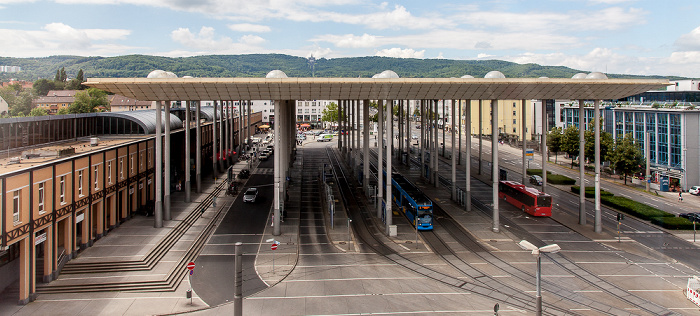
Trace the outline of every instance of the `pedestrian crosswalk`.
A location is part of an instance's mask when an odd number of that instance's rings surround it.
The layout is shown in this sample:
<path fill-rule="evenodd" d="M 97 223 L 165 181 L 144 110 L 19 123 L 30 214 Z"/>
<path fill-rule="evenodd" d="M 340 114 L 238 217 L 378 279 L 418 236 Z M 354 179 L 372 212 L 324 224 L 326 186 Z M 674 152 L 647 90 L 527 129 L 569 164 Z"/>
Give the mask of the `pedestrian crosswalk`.
<path fill-rule="evenodd" d="M 274 168 L 256 168 L 253 174 L 274 175 Z"/>

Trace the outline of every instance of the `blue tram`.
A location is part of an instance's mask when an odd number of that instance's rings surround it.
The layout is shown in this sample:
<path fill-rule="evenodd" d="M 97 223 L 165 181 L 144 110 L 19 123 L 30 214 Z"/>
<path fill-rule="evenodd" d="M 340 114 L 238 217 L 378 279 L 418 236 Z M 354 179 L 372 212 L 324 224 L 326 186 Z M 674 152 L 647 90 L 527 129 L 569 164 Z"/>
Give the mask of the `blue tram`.
<path fill-rule="evenodd" d="M 394 204 L 398 206 L 400 211 L 404 214 L 413 225 L 417 225 L 418 230 L 433 230 L 433 212 L 432 201 L 425 196 L 421 191 L 399 173 L 392 173 L 392 197 Z"/>

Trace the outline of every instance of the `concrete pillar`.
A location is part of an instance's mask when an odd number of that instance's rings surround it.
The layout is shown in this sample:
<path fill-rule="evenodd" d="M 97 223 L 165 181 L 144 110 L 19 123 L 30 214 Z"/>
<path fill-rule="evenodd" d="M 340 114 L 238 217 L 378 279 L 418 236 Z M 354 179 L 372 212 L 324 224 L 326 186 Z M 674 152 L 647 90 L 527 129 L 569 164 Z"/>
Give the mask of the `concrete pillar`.
<path fill-rule="evenodd" d="M 458 116 L 456 119 L 456 125 L 459 126 L 458 133 L 458 155 L 457 164 L 461 166 L 462 154 L 462 134 L 464 133 L 462 125 L 462 117 L 463 113 L 462 106 L 462 102 L 461 100 L 457 100 L 458 112 Z"/>
<path fill-rule="evenodd" d="M 451 176 L 452 189 L 451 196 L 453 200 L 456 200 L 457 194 L 456 168 L 457 157 L 456 152 L 457 147 L 455 133 L 456 128 L 455 124 L 451 124 L 451 146 L 452 150 L 451 155 L 451 172 L 452 178 Z M 451 113 L 452 118 L 451 123 L 454 123 L 455 111 L 455 104 L 456 104 L 455 100 L 452 100 Z M 444 136 L 444 130 L 443 133 Z"/>
<path fill-rule="evenodd" d="M 434 141 L 433 144 L 433 150 L 434 154 L 431 157 L 431 161 L 433 164 L 433 183 L 436 188 L 439 187 L 439 176 L 438 172 L 439 162 L 439 136 L 438 125 L 437 123 L 439 118 L 438 111 L 438 100 L 432 100 L 433 109 L 435 114 L 435 125 L 433 128 Z"/>
<path fill-rule="evenodd" d="M 219 134 L 218 141 L 219 150 L 218 151 L 219 155 L 218 160 L 219 172 L 225 172 L 224 161 L 225 154 L 224 147 L 225 146 L 224 121 L 223 111 L 224 105 L 224 100 L 220 101 L 218 112 L 216 111 L 217 116 L 218 134 Z"/>
<path fill-rule="evenodd" d="M 355 129 L 354 127 L 355 135 L 355 151 L 354 156 L 355 162 L 354 166 L 356 169 L 359 165 L 359 159 L 361 150 L 360 139 L 362 134 L 360 128 L 361 124 L 360 105 L 360 100 L 354 100 L 355 108 Z"/>
<path fill-rule="evenodd" d="M 217 155 L 220 153 L 218 144 L 218 130 L 217 126 L 218 124 L 218 119 L 217 102 L 216 99 L 213 103 L 213 107 L 212 132 L 212 175 L 213 179 L 217 178 L 219 170 L 218 165 L 219 167 Z"/>
<path fill-rule="evenodd" d="M 162 128 L 162 115 L 163 117 L 162 109 L 163 101 L 156 101 L 156 133 L 155 156 L 155 200 L 154 223 L 154 228 L 159 228 L 163 226 L 163 204 L 162 200 L 163 184 L 163 152 L 162 135 L 163 137 Z M 92 213 L 91 206 L 84 213 Z M 90 226 L 90 222 L 88 220 L 85 224 Z"/>
<path fill-rule="evenodd" d="M 584 133 L 585 129 L 584 114 L 584 100 L 579 100 L 579 158 L 579 183 L 580 187 L 579 198 L 579 225 L 586 225 L 585 191 L 585 172 L 584 167 L 585 159 L 584 161 L 585 151 L 585 142 Z"/>
<path fill-rule="evenodd" d="M 547 180 L 546 165 L 547 161 L 548 153 L 546 145 L 547 131 L 547 125 L 546 104 L 546 100 L 542 99 L 541 123 L 541 139 L 542 169 L 542 192 L 545 192 L 547 184 Z"/>
<path fill-rule="evenodd" d="M 600 200 L 600 131 L 601 128 L 600 123 L 600 113 L 599 109 L 600 105 L 600 100 L 594 100 L 594 120 L 595 158 L 595 204 L 594 231 L 597 233 L 602 233 L 602 220 Z"/>
<path fill-rule="evenodd" d="M 407 156 L 406 165 L 410 166 L 410 160 L 411 144 L 412 140 L 411 121 L 412 113 L 410 113 L 410 102 L 409 100 L 405 100 L 406 104 L 406 113 L 407 111 L 406 120 L 406 149 L 405 149 Z"/>
<path fill-rule="evenodd" d="M 383 187 L 383 152 L 384 148 L 383 139 L 384 135 L 383 131 L 384 119 L 384 108 L 385 100 L 377 100 L 378 115 L 377 126 L 378 133 L 377 140 L 378 138 L 377 156 L 377 175 L 378 181 L 377 185 L 378 190 L 377 203 L 377 214 L 378 218 L 382 218 L 382 211 Z"/>
<path fill-rule="evenodd" d="M 342 153 L 343 151 L 343 137 L 342 133 L 343 129 L 343 120 L 342 118 L 344 114 L 343 109 L 343 100 L 338 100 L 338 114 L 337 121 L 338 143 L 338 148 Z"/>
<path fill-rule="evenodd" d="M 280 202 L 283 198 L 281 197 L 283 193 L 281 184 L 282 180 L 281 174 L 282 168 L 281 161 L 282 163 L 281 156 L 283 155 L 283 151 L 281 147 L 280 137 L 281 133 L 280 125 L 284 120 L 280 117 L 281 113 L 280 107 L 282 106 L 284 101 L 279 100 L 275 101 L 274 112 L 275 122 L 273 127 L 275 136 L 273 139 L 274 141 L 274 147 L 276 152 L 273 156 L 274 164 L 274 186 L 273 209 L 273 214 L 275 218 L 279 218 L 280 214 Z M 273 229 L 273 235 L 278 236 L 282 233 L 281 232 L 279 225 L 275 225 Z"/>
<path fill-rule="evenodd" d="M 526 138 L 527 134 L 527 128 L 526 121 L 527 123 L 526 106 L 526 100 L 522 98 L 521 103 L 521 114 L 522 118 L 521 119 L 521 123 L 522 159 L 522 183 L 524 184 L 528 183 L 527 180 L 527 159 L 526 155 L 527 147 L 527 142 Z"/>
<path fill-rule="evenodd" d="M 500 231 L 499 216 L 499 201 L 498 194 L 499 182 L 498 139 L 498 100 L 491 100 L 492 118 L 491 126 L 492 138 L 492 188 L 493 210 L 493 214 L 492 231 L 497 233 Z"/>
<path fill-rule="evenodd" d="M 24 305 L 28 304 L 31 300 L 31 276 L 32 272 L 31 265 L 31 259 L 32 261 L 30 250 L 31 245 L 33 242 L 33 238 L 29 237 L 19 240 L 19 305 Z"/>
<path fill-rule="evenodd" d="M 465 157 L 465 188 L 466 192 L 465 201 L 466 211 L 471 211 L 471 100 L 466 100 L 465 104 L 465 126 L 464 130 L 466 131 L 465 136 L 466 140 L 465 149 L 466 150 Z"/>
<path fill-rule="evenodd" d="M 228 167 L 230 162 L 229 157 L 230 148 L 229 144 L 230 138 L 229 139 L 228 120 L 228 101 L 222 101 L 222 147 L 223 145 L 222 151 L 223 155 L 222 156 L 222 161 L 223 167 L 222 171 L 225 172 Z"/>
<path fill-rule="evenodd" d="M 386 171 L 386 188 L 385 217 L 386 223 L 385 227 L 387 235 L 391 236 L 390 227 L 393 225 L 392 220 L 393 215 L 392 210 L 392 161 L 393 141 L 393 117 L 392 113 L 393 105 L 393 100 L 389 100 L 386 109 L 387 145 L 386 158 L 387 162 Z"/>
<path fill-rule="evenodd" d="M 425 172 L 425 164 L 426 160 L 425 149 L 425 141 L 426 121 L 426 117 L 425 104 L 424 100 L 420 100 L 418 105 L 420 108 L 420 122 L 421 126 L 420 130 L 419 149 L 421 162 L 420 169 L 421 178 L 425 178 L 428 176 Z"/>
<path fill-rule="evenodd" d="M 201 153 L 202 149 L 201 128 L 201 101 L 196 101 L 195 112 L 196 128 L 196 132 L 195 139 L 196 137 L 195 148 L 195 153 L 196 184 L 197 188 L 196 192 L 201 194 L 202 190 L 201 165 L 202 161 L 202 157 Z"/>
<path fill-rule="evenodd" d="M 170 108 L 171 102 L 167 101 L 165 104 L 165 138 L 164 161 L 165 168 L 164 175 L 165 176 L 164 183 L 163 213 L 163 220 L 171 220 L 171 198 L 170 194 L 171 172 L 171 137 L 170 114 Z"/>
<path fill-rule="evenodd" d="M 363 140 L 363 176 L 364 174 L 363 185 L 364 190 L 366 193 L 368 188 L 370 179 L 369 168 L 370 163 L 369 156 L 369 104 L 369 100 L 365 99 L 363 102 L 363 112 L 362 110 L 363 118 L 363 131 L 364 135 Z"/>
<path fill-rule="evenodd" d="M 44 257 L 42 283 L 48 283 L 53 280 L 54 254 L 53 255 L 54 247 L 52 246 L 55 242 L 54 233 L 54 226 L 49 225 L 45 230 L 47 238 L 43 243 Z"/>
<path fill-rule="evenodd" d="M 442 100 L 442 117 L 440 118 L 443 123 L 442 134 L 442 142 L 441 142 L 439 150 L 441 151 L 441 156 L 445 158 L 445 152 L 446 146 L 445 141 L 446 133 L 445 128 L 446 130 L 446 109 L 445 100 Z"/>
<path fill-rule="evenodd" d="M 479 146 L 478 155 L 478 169 L 477 174 L 481 176 L 482 170 L 482 152 L 483 146 L 482 141 L 483 127 L 482 123 L 483 117 L 482 112 L 483 104 L 483 100 L 479 100 L 478 104 L 478 142 Z"/>
<path fill-rule="evenodd" d="M 190 131 L 191 120 L 190 101 L 186 101 L 185 122 L 185 167 L 184 165 L 185 173 L 185 181 L 184 185 L 185 195 L 185 202 L 191 202 L 191 129 Z"/>

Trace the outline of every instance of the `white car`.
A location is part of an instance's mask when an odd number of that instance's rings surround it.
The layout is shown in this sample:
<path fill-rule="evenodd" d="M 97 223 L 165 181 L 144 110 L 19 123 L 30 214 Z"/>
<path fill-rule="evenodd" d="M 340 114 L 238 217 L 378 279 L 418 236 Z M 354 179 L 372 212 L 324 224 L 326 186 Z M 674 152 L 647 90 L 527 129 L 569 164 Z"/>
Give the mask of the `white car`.
<path fill-rule="evenodd" d="M 251 203 L 255 203 L 258 193 L 258 189 L 256 188 L 250 188 L 246 190 L 243 197 L 243 202 L 245 203 L 249 202 Z"/>
<path fill-rule="evenodd" d="M 693 186 L 688 190 L 688 194 L 689 193 L 693 195 L 700 195 L 700 186 Z"/>

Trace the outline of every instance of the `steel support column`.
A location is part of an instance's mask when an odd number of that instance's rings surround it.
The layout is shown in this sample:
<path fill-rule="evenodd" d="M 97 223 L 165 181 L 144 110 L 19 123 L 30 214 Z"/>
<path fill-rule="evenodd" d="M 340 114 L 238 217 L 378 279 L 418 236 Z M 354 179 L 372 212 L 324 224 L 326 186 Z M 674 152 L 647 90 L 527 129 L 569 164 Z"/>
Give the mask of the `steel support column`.
<path fill-rule="evenodd" d="M 163 206 L 162 199 L 163 173 L 162 166 L 163 162 L 162 125 L 162 109 L 163 101 L 156 101 L 156 114 L 155 157 L 155 199 L 154 222 L 154 228 L 161 228 L 163 225 Z"/>
<path fill-rule="evenodd" d="M 491 175 L 492 177 L 492 189 L 493 211 L 492 231 L 497 233 L 500 231 L 499 216 L 499 199 L 498 195 L 499 183 L 498 139 L 498 100 L 491 100 L 492 120 L 491 124 L 492 159 L 491 157 L 492 165 Z"/>

